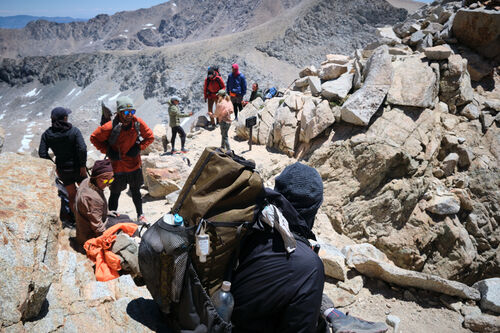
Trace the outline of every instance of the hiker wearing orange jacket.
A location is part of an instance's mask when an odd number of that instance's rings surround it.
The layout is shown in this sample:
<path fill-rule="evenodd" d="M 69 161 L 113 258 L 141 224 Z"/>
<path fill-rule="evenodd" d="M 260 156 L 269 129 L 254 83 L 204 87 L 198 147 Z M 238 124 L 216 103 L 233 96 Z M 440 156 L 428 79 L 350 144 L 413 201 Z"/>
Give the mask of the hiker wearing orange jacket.
<path fill-rule="evenodd" d="M 144 182 L 141 168 L 142 164 L 140 152 L 150 145 L 154 140 L 153 132 L 141 118 L 135 116 L 136 111 L 134 108 L 132 100 L 128 97 L 124 96 L 117 99 L 117 115 L 114 119 L 97 128 L 91 135 L 90 140 L 93 145 L 100 151 L 108 156 L 112 161 L 115 180 L 110 187 L 110 194 L 108 205 L 110 210 L 117 210 L 118 206 L 118 200 L 121 193 L 129 185 L 136 210 L 139 222 L 146 222 L 142 209 L 142 200 L 140 192 L 140 187 Z"/>
<path fill-rule="evenodd" d="M 222 78 L 218 72 L 214 68 L 209 68 L 208 71 L 207 77 L 204 84 L 204 99 L 208 106 L 208 114 L 210 118 L 210 122 L 212 126 L 215 126 L 215 117 L 213 113 L 213 108 L 214 104 L 217 104 L 217 92 L 222 89 L 225 89 L 225 84 Z"/>

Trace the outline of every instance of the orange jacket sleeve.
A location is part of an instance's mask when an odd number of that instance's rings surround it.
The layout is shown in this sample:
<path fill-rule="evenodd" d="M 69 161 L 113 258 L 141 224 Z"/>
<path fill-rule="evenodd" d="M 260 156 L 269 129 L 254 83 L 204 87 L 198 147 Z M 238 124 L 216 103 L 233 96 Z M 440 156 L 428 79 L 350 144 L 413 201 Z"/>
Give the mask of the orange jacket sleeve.
<path fill-rule="evenodd" d="M 142 143 L 141 141 L 140 149 L 143 150 L 148 146 L 154 141 L 154 136 L 152 131 L 141 118 L 136 119 L 139 121 L 140 125 L 140 133 L 143 139 Z"/>
<path fill-rule="evenodd" d="M 100 126 L 91 134 L 90 139 L 91 142 L 101 153 L 106 154 L 107 150 L 107 145 L 106 141 L 107 141 L 111 132 L 111 122 L 108 122 L 101 126 Z"/>

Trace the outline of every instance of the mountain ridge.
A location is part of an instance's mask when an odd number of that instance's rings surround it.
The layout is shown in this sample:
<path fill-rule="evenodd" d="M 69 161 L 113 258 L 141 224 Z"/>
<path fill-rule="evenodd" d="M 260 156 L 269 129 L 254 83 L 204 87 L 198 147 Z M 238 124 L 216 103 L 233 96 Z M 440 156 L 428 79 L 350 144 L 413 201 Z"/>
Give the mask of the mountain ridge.
<path fill-rule="evenodd" d="M 26 26 L 31 21 L 43 20 L 51 22 L 62 23 L 79 22 L 83 22 L 89 20 L 86 18 L 76 18 L 67 16 L 61 17 L 57 16 L 55 17 L 41 16 L 23 15 L 14 15 L 12 16 L 0 16 L 0 28 L 9 29 L 20 29 Z"/>
<path fill-rule="evenodd" d="M 132 96 L 142 118 L 151 123 L 160 123 L 167 118 L 166 109 L 163 104 L 173 93 L 182 97 L 183 109 L 201 113 L 205 108 L 202 91 L 207 66 L 218 64 L 225 80 L 233 63 L 238 62 L 249 83 L 258 82 L 263 89 L 271 86 L 286 87 L 292 83 L 302 64 L 320 65 L 319 54 L 338 52 L 352 53 L 359 44 L 367 44 L 376 40 L 375 27 L 394 22 L 394 17 L 406 13 L 381 0 L 353 1 L 354 5 L 369 7 L 373 4 L 382 4 L 374 18 L 375 24 L 366 24 L 360 29 L 350 24 L 355 19 L 344 11 L 347 6 L 339 6 L 337 13 L 328 13 L 333 9 L 318 0 L 284 1 L 278 6 L 269 0 L 262 0 L 257 3 L 259 10 L 267 10 L 269 5 L 281 13 L 271 19 L 263 18 L 262 23 L 254 20 L 255 15 L 242 19 L 249 28 L 229 34 L 222 33 L 209 39 L 184 38 L 183 42 L 160 47 L 145 47 L 141 50 L 118 49 L 94 51 L 90 49 L 75 54 L 44 56 L 36 55 L 38 43 L 25 43 L 25 52 L 34 49 L 35 55 L 24 57 L 8 57 L 4 54 L 0 61 L 0 95 L 5 106 L 0 112 L 5 115 L 0 124 L 9 124 L 4 150 L 18 151 L 22 134 L 45 126 L 48 113 L 53 107 L 64 105 L 76 111 L 72 118 L 76 126 L 82 126 L 85 135 L 98 123 L 101 101 L 112 106 L 114 102 L 111 98 L 119 94 Z M 336 29 L 335 22 L 317 26 L 313 23 L 316 14 L 319 22 L 329 16 L 340 17 L 344 14 L 342 29 L 358 43 L 344 46 L 345 39 L 338 39 L 328 31 Z M 275 40 L 282 54 L 294 54 L 292 61 L 265 51 L 266 44 Z M 287 29 L 303 29 L 297 40 L 285 39 Z M 33 118 L 34 125 L 23 121 L 19 114 L 42 115 Z M 317 44 L 301 47 L 304 40 L 316 40 Z M 135 13 L 141 17 L 149 10 L 142 9 Z M 81 24 L 71 23 L 57 26 L 68 27 Z M 93 20 L 110 20 L 107 15 Z M 41 40 L 39 43 L 51 44 L 51 40 Z M 34 96 L 29 95 L 34 89 L 40 95 Z M 341 4 L 347 4 L 348 0 L 336 0 Z M 48 32 L 43 30 L 37 32 L 42 36 Z M 300 20 L 304 15 L 309 16 L 308 20 Z M 192 4 L 194 0 L 187 0 L 183 3 Z M 191 16 L 190 12 L 184 10 L 184 15 Z M 302 26 L 293 26 L 299 20 Z M 79 93 L 70 94 L 75 88 Z M 176 2 L 177 6 L 181 8 L 181 2 Z M 117 13 L 123 17 L 127 13 Z M 316 7 L 320 12 L 315 14 Z"/>

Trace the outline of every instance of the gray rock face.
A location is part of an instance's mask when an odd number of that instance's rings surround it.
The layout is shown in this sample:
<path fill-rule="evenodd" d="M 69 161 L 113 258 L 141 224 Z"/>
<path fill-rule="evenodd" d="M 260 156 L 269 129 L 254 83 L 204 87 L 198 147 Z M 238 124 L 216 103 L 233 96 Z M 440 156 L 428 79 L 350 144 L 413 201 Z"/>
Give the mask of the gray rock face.
<path fill-rule="evenodd" d="M 68 249 L 60 248 L 56 258 L 59 269 L 47 297 L 49 308 L 47 314 L 39 320 L 25 323 L 24 328 L 29 332 L 51 332 L 59 329 L 77 332 L 84 332 L 105 330 L 110 331 L 137 332 L 165 331 L 167 328 L 161 317 L 158 307 L 152 299 L 146 287 L 137 287 L 129 275 L 124 275 L 117 279 L 106 282 L 96 281 L 92 266 L 87 257 Z"/>
<path fill-rule="evenodd" d="M 442 60 L 446 59 L 452 54 L 452 50 L 447 46 L 441 45 L 437 46 L 431 47 L 424 49 L 425 56 L 429 59 L 432 60 Z"/>
<path fill-rule="evenodd" d="M 444 172 L 446 177 L 452 174 L 453 174 L 458 163 L 459 158 L 458 154 L 454 153 L 449 153 L 442 162 L 442 169 Z"/>
<path fill-rule="evenodd" d="M 376 32 L 378 36 L 388 43 L 389 44 L 399 44 L 401 43 L 401 39 L 397 37 L 392 27 L 384 27 L 382 28 L 377 28 Z"/>
<path fill-rule="evenodd" d="M 54 259 L 57 252 L 57 236 L 61 226 L 58 216 L 60 202 L 54 182 L 54 167 L 50 161 L 10 153 L 2 154 L 0 161 L 0 190 L 3 194 L 0 206 L 0 232 L 3 236 L 3 242 L 0 248 L 0 269 L 2 273 L 2 288 L 0 288 L 0 321 L 2 330 L 8 327 L 33 318 L 39 314 L 51 286 L 54 275 L 58 270 L 57 263 Z M 27 179 L 37 179 L 36 183 L 20 181 Z"/>
<path fill-rule="evenodd" d="M 409 42 L 410 45 L 416 45 L 422 41 L 425 37 L 426 35 L 423 31 L 419 30 L 411 34 L 411 36 Z"/>
<path fill-rule="evenodd" d="M 470 76 L 467 70 L 467 60 L 456 54 L 448 57 L 448 62 L 441 73 L 439 97 L 441 101 L 447 103 L 450 108 L 450 112 L 455 113 L 456 111 L 456 107 L 470 103 L 473 99 L 473 90 L 471 85 Z"/>
<path fill-rule="evenodd" d="M 466 117 L 470 120 L 478 119 L 480 114 L 478 108 L 475 104 L 471 103 L 465 106 L 460 113 L 462 115 Z"/>
<path fill-rule="evenodd" d="M 293 155 L 295 147 L 295 139 L 297 127 L 297 120 L 295 116 L 295 113 L 291 111 L 289 107 L 283 106 L 276 110 L 274 121 L 272 128 L 272 133 L 270 139 L 272 143 L 272 146 L 278 149 L 291 157 Z"/>
<path fill-rule="evenodd" d="M 311 66 L 313 65 L 303 68 L 299 73 L 299 77 L 302 78 L 303 78 L 307 76 L 316 76 L 318 75 L 318 71 L 315 66 Z"/>
<path fill-rule="evenodd" d="M 449 215 L 458 213 L 460 209 L 460 201 L 455 195 L 449 194 L 451 195 L 446 195 L 434 196 L 428 204 L 427 210 L 432 213 L 440 215 Z"/>
<path fill-rule="evenodd" d="M 478 289 L 481 294 L 481 300 L 480 305 L 483 310 L 489 310 L 500 314 L 500 278 L 492 278 L 490 279 L 483 280 L 475 283 L 472 287 Z"/>
<path fill-rule="evenodd" d="M 177 182 L 182 178 L 177 168 L 161 168 L 163 169 L 145 168 L 145 175 L 144 180 L 146 187 L 147 185 L 149 195 L 154 198 L 163 198 L 167 195 L 180 189 L 176 182 Z"/>
<path fill-rule="evenodd" d="M 301 121 L 301 133 L 300 137 L 302 141 L 307 143 L 324 131 L 327 128 L 332 125 L 335 121 L 334 115 L 329 105 L 328 101 L 325 100 L 316 106 L 312 101 L 307 101 L 302 110 Z"/>
<path fill-rule="evenodd" d="M 477 290 L 459 282 L 444 279 L 437 276 L 408 270 L 402 269 L 392 264 L 361 253 L 355 253 L 350 256 L 345 256 L 349 264 L 362 274 L 370 277 L 379 279 L 402 286 L 411 287 L 429 290 L 448 295 L 455 296 L 467 299 L 480 300 L 480 294 Z"/>
<path fill-rule="evenodd" d="M 488 99 L 484 101 L 484 105 L 487 107 L 492 109 L 496 111 L 496 112 L 500 112 L 500 101 L 498 100 L 496 100 Z"/>
<path fill-rule="evenodd" d="M 416 48 L 418 51 L 422 52 L 427 48 L 429 48 L 433 46 L 433 39 L 432 34 L 428 33 L 430 34 L 426 34 L 424 38 L 418 41 Z"/>
<path fill-rule="evenodd" d="M 327 61 L 326 59 L 325 63 L 331 63 L 343 65 L 347 64 L 349 62 L 350 58 L 349 56 L 338 54 L 328 54 L 326 55 Z"/>
<path fill-rule="evenodd" d="M 279 98 L 274 98 L 269 101 L 266 101 L 266 105 L 262 110 L 259 115 L 259 125 L 257 129 L 257 143 L 262 145 L 268 144 L 273 127 L 275 114 L 279 104 Z"/>
<path fill-rule="evenodd" d="M 300 88 L 307 87 L 309 83 L 308 77 L 304 77 L 295 81 L 295 86 L 296 88 Z"/>
<path fill-rule="evenodd" d="M 383 101 L 387 93 L 389 86 L 368 86 L 364 85 L 362 88 L 353 93 L 343 105 L 341 111 L 341 117 L 343 121 L 357 125 L 362 126 L 368 125 L 372 116 L 376 113 Z"/>
<path fill-rule="evenodd" d="M 413 19 L 408 19 L 403 22 L 399 23 L 398 23 L 392 27 L 394 31 L 398 37 L 403 38 L 408 36 L 413 33 L 417 30 L 420 30 L 415 28 L 417 27 L 415 26 L 421 27 L 417 24 L 417 21 Z"/>
<path fill-rule="evenodd" d="M 394 73 L 392 83 L 387 96 L 387 102 L 391 104 L 407 106 L 424 107 L 433 107 L 435 99 L 438 93 L 437 79 L 436 75 L 430 66 L 417 57 L 409 57 L 399 61 L 393 62 L 393 69 Z"/>
<path fill-rule="evenodd" d="M 319 76 L 322 80 L 326 81 L 336 79 L 341 75 L 347 72 L 347 66 L 343 65 L 339 65 L 334 63 L 330 63 L 323 66 L 322 67 L 320 71 Z"/>
<path fill-rule="evenodd" d="M 466 316 L 464 322 L 464 327 L 469 329 L 474 332 L 489 333 L 495 333 L 499 332 L 500 328 L 500 316 L 494 316 L 486 314 L 480 314 L 476 315 Z"/>
<path fill-rule="evenodd" d="M 487 58 L 494 58 L 500 55 L 500 46 L 499 42 L 500 34 L 500 12 L 492 10 L 480 9 L 476 10 L 464 9 L 460 9 L 456 14 L 453 23 L 453 32 L 460 42 L 474 49 Z"/>
<path fill-rule="evenodd" d="M 342 116 L 342 120 L 357 125 L 366 126 L 369 122 L 372 116 L 376 113 L 383 101 L 390 87 L 392 80 L 392 72 L 391 57 L 388 52 L 388 47 L 384 45 L 376 49 L 366 64 L 364 73 L 365 79 L 364 85 L 352 95 L 349 98 L 343 105 L 341 110 Z"/>
<path fill-rule="evenodd" d="M 403 9 L 397 9 L 386 2 L 371 3 L 359 0 L 339 0 L 337 1 L 313 1 L 307 8 L 304 15 L 293 20 L 293 25 L 285 31 L 284 36 L 280 36 L 262 46 L 258 46 L 257 49 L 269 55 L 294 64 L 300 67 L 323 61 L 324 55 L 332 53 L 341 54 L 350 54 L 353 50 L 378 39 L 374 33 L 374 26 L 392 25 L 405 19 L 408 13 Z M 289 52 L 290 46 L 293 46 L 294 52 Z"/>
<path fill-rule="evenodd" d="M 322 88 L 321 87 L 321 81 L 318 77 L 314 76 L 309 76 L 308 78 L 309 82 L 309 86 L 312 94 L 314 96 L 318 96 L 321 92 Z"/>
<path fill-rule="evenodd" d="M 321 95 L 328 100 L 341 101 L 346 98 L 348 94 L 352 87 L 354 75 L 353 73 L 343 73 L 338 79 L 325 82 L 321 86 Z"/>
<path fill-rule="evenodd" d="M 347 269 L 345 262 L 345 256 L 341 252 L 341 251 L 329 244 L 321 244 L 319 255 L 324 265 L 325 270 L 325 274 L 330 277 L 343 281 L 346 279 Z"/>

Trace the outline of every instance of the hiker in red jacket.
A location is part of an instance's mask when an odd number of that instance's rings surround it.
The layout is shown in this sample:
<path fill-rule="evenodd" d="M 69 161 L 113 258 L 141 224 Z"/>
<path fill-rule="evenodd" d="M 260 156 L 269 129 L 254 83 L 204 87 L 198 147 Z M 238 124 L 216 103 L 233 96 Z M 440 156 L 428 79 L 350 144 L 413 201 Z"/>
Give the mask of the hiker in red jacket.
<path fill-rule="evenodd" d="M 124 96 L 117 99 L 117 115 L 114 119 L 97 128 L 91 135 L 90 140 L 98 150 L 105 154 L 111 159 L 114 173 L 114 181 L 110 187 L 110 195 L 108 204 L 110 210 L 117 210 L 118 206 L 118 200 L 122 191 L 129 185 L 139 222 L 147 222 L 142 210 L 142 200 L 140 192 L 140 187 L 144 182 L 141 168 L 142 164 L 140 152 L 150 145 L 154 140 L 153 132 L 142 119 L 135 116 L 135 111 L 132 101 L 129 97 Z"/>
<path fill-rule="evenodd" d="M 213 113 L 213 108 L 214 104 L 217 104 L 217 92 L 222 89 L 225 89 L 225 84 L 218 71 L 213 68 L 209 68 L 207 77 L 204 84 L 204 99 L 208 106 L 208 114 L 210 118 L 210 122 L 212 127 L 216 126 L 215 125 L 215 117 Z"/>

